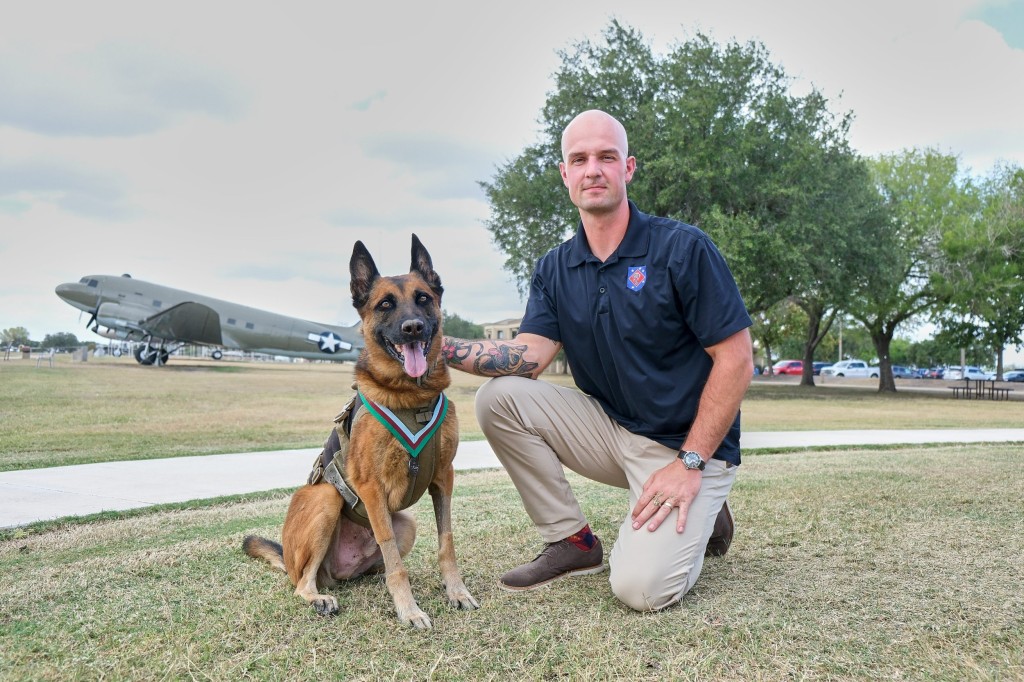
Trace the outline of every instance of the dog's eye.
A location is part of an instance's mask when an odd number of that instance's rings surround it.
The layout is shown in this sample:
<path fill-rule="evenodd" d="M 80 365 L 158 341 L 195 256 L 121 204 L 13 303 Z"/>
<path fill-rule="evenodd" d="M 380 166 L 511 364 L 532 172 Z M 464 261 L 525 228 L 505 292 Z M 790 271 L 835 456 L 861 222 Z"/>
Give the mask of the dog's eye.
<path fill-rule="evenodd" d="M 377 310 L 390 310 L 394 305 L 392 301 L 388 299 L 384 299 L 377 306 Z"/>
<path fill-rule="evenodd" d="M 426 294 L 420 293 L 417 297 L 417 304 L 422 305 L 428 304 L 432 300 L 431 297 Z"/>

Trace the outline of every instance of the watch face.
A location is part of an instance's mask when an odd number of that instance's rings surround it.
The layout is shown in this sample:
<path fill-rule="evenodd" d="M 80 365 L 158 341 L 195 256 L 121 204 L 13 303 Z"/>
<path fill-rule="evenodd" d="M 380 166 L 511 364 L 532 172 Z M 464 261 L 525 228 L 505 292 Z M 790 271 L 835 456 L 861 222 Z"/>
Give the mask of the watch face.
<path fill-rule="evenodd" d="M 703 460 L 697 453 L 690 451 L 692 452 L 686 452 L 683 456 L 683 461 L 687 468 L 692 469 L 698 469 L 702 468 Z"/>

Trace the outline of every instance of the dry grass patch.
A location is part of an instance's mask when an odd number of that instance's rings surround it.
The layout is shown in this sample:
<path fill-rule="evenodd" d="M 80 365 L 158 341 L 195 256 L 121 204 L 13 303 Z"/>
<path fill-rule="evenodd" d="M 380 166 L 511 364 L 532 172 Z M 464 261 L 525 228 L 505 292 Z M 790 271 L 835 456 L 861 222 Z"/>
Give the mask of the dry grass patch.
<path fill-rule="evenodd" d="M 164 368 L 142 367 L 130 359 L 106 358 L 78 365 L 63 357 L 54 369 L 36 369 L 29 364 L 0 363 L 0 382 L 4 387 L 4 400 L 0 402 L 0 471 L 17 469 L 103 461 L 278 449 L 311 448 L 321 445 L 334 417 L 351 396 L 353 376 L 351 364 L 288 364 L 223 362 L 177 359 Z M 480 380 L 460 373 L 450 395 L 459 412 L 466 438 L 480 437 L 471 405 Z"/>
<path fill-rule="evenodd" d="M 504 471 L 459 473 L 453 507 L 456 542 L 466 583 L 483 605 L 477 612 L 455 612 L 445 603 L 436 568 L 436 538 L 429 502 L 414 507 L 421 534 L 408 562 L 414 593 L 436 624 L 432 632 L 416 632 L 398 624 L 381 578 L 361 579 L 332 590 L 342 604 L 342 616 L 323 620 L 292 594 L 285 577 L 240 553 L 241 538 L 252 531 L 278 538 L 288 496 L 191 510 L 171 511 L 63 528 L 0 543 L 0 676 L 13 680 L 68 679 L 425 679 L 454 680 L 793 679 L 820 680 L 905 679 L 980 680 L 1024 678 L 1024 606 L 1019 502 L 1024 494 L 1024 445 L 978 446 L 748 456 L 731 497 L 739 530 L 728 556 L 708 561 L 698 586 L 681 604 L 656 615 L 625 611 L 611 596 L 606 574 L 564 581 L 531 593 L 510 595 L 495 588 L 496 575 L 534 554 L 540 544 Z M 572 478 L 591 524 L 610 546 L 625 508 L 625 493 Z"/>
<path fill-rule="evenodd" d="M 53 369 L 35 369 L 33 364 L 16 361 L 0 362 L 0 381 L 5 393 L 0 405 L 0 471 L 91 462 L 276 449 L 315 448 L 322 443 L 334 417 L 352 393 L 352 369 L 350 364 L 290 364 L 212 361 L 175 358 L 164 368 L 142 367 L 129 358 L 105 358 L 74 364 L 64 355 Z M 879 396 L 867 381 L 805 388 L 780 380 L 754 382 L 742 407 L 746 431 L 881 428 L 1019 427 L 1024 421 L 1022 402 L 956 401 L 945 394 L 942 382 L 922 381 L 908 383 L 907 388 L 939 388 L 931 392 L 912 392 L 901 386 L 902 392 L 894 396 Z M 482 439 L 473 408 L 474 393 L 484 379 L 455 371 L 449 396 L 456 406 L 463 440 Z M 571 386 L 571 376 L 546 374 L 544 380 Z"/>
<path fill-rule="evenodd" d="M 878 394 L 877 380 L 831 379 L 814 387 L 801 387 L 792 377 L 754 380 L 742 405 L 743 427 L 745 431 L 879 429 L 1020 428 L 1024 422 L 1024 404 L 1017 399 L 1006 401 L 974 400 L 954 400 L 946 382 L 931 380 L 912 380 L 900 382 L 896 394 Z"/>

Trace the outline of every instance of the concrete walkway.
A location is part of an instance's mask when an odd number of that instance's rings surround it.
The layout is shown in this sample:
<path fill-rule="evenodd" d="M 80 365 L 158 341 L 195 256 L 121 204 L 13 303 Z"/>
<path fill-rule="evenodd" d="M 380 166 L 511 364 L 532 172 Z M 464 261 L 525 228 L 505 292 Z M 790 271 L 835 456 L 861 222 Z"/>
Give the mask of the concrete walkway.
<path fill-rule="evenodd" d="M 317 449 L 246 453 L 102 463 L 6 472 L 0 473 L 0 529 L 25 525 L 33 522 L 98 513 L 299 486 L 304 483 L 319 452 Z M 742 434 L 743 451 L 763 449 L 861 445 L 992 442 L 1024 442 L 1023 429 L 894 430 L 789 432 L 751 432 Z M 501 467 L 486 441 L 460 443 L 455 468 L 462 470 Z"/>

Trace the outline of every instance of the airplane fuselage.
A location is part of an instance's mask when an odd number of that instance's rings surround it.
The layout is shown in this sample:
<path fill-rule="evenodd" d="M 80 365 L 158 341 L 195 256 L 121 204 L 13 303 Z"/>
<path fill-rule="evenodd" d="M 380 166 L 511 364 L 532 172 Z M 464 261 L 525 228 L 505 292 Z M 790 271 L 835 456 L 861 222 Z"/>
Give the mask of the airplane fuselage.
<path fill-rule="evenodd" d="M 91 314 L 95 332 L 108 337 L 159 343 L 192 343 L 267 354 L 326 360 L 355 360 L 362 346 L 362 337 L 358 327 L 345 327 L 313 322 L 123 276 L 97 275 L 84 277 L 79 282 L 62 284 L 56 288 L 57 295 L 71 305 Z"/>

